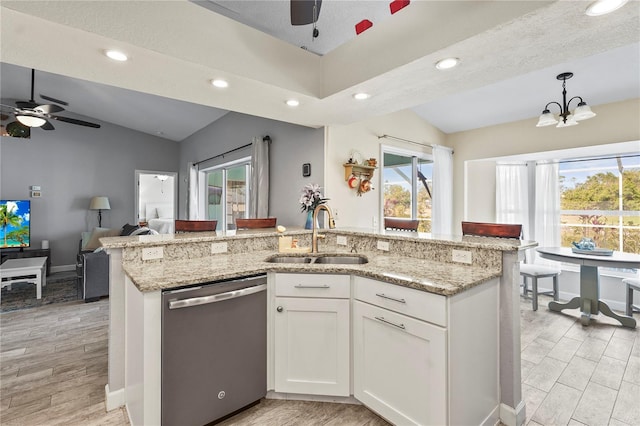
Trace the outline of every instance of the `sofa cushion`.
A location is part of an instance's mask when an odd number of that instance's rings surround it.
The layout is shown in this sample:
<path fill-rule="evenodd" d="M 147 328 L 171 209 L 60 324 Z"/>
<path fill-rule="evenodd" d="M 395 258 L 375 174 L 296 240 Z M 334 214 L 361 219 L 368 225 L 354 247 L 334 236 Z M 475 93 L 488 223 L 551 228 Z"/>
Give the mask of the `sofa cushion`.
<path fill-rule="evenodd" d="M 92 232 L 89 240 L 82 250 L 93 250 L 97 249 L 100 245 L 99 238 L 115 236 L 119 236 L 121 231 L 120 229 L 100 228 L 96 227 Z"/>

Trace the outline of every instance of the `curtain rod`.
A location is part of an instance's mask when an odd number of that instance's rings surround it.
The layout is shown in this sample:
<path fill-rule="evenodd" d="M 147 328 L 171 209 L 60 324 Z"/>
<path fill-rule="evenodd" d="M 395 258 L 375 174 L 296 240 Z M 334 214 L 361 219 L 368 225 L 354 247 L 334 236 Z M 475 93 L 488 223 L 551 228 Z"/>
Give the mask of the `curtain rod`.
<path fill-rule="evenodd" d="M 193 163 L 194 165 L 198 165 L 204 162 L 227 155 L 234 152 L 251 146 L 252 144 L 250 143 L 245 145 L 244 145 L 225 152 L 221 154 L 216 155 Z"/>
<path fill-rule="evenodd" d="M 378 139 L 385 138 L 389 139 L 393 139 L 404 142 L 422 146 L 422 147 L 427 146 L 433 148 L 437 147 L 449 150 L 453 154 L 454 150 L 450 148 L 442 145 L 427 143 L 423 143 L 417 142 L 410 140 L 393 136 L 385 134 L 378 136 Z"/>
<path fill-rule="evenodd" d="M 224 157 L 224 156 L 234 152 L 251 146 L 252 144 L 253 143 L 249 143 L 239 147 L 232 149 L 221 154 L 216 155 L 197 162 L 194 162 L 193 165 L 197 165 L 210 160 L 220 157 Z M 270 144 L 272 140 L 269 135 L 267 135 L 262 138 L 263 142 L 266 142 Z M 254 138 L 255 141 L 259 138 Z"/>

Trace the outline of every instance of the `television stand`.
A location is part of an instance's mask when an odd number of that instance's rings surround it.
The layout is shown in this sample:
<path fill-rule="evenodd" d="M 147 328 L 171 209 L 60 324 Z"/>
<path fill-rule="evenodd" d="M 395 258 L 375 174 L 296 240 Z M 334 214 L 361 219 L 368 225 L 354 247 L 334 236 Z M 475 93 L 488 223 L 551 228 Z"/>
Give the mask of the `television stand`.
<path fill-rule="evenodd" d="M 8 259 L 32 258 L 33 257 L 47 257 L 46 264 L 46 274 L 49 275 L 51 270 L 51 254 L 50 249 L 32 248 L 28 247 L 26 248 L 20 248 L 20 250 L 12 249 L 4 249 L 0 250 L 0 255 L 1 259 L 0 263 L 4 263 Z"/>

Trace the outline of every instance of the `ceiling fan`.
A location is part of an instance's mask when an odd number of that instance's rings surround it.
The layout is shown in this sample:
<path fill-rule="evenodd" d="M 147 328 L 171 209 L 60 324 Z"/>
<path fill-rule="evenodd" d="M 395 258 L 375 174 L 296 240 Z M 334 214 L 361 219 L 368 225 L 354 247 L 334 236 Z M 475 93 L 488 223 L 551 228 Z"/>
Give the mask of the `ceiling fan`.
<path fill-rule="evenodd" d="M 317 38 L 319 34 L 316 24 L 319 16 L 322 0 L 290 0 L 290 10 L 291 24 L 295 26 L 302 25 L 313 24 L 313 29 L 312 34 L 313 38 Z"/>
<path fill-rule="evenodd" d="M 34 127 L 38 127 L 44 130 L 54 130 L 55 128 L 49 120 L 55 120 L 83 126 L 95 128 L 102 127 L 98 124 L 76 119 L 57 115 L 55 114 L 66 110 L 59 105 L 49 104 L 39 104 L 34 101 L 34 90 L 35 70 L 32 68 L 31 79 L 31 96 L 29 101 L 17 101 L 15 106 L 0 104 L 4 109 L 12 109 L 18 123 L 28 128 Z M 40 97 L 46 100 L 65 105 L 68 103 L 41 94 Z M 8 127 L 13 123 L 9 123 Z"/>

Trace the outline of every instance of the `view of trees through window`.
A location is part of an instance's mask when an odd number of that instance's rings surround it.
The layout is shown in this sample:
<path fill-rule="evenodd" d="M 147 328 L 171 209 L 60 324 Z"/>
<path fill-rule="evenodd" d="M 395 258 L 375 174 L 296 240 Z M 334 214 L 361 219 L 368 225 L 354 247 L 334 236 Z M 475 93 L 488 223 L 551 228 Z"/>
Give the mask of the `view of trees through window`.
<path fill-rule="evenodd" d="M 597 159 L 567 161 L 561 162 L 559 169 L 561 190 L 561 245 L 566 247 L 584 237 L 593 239 L 598 247 L 640 254 L 640 155 L 632 155 Z"/>
<path fill-rule="evenodd" d="M 419 232 L 431 232 L 431 215 L 432 201 L 431 197 L 433 164 L 430 159 L 384 152 L 383 161 L 384 203 L 384 217 L 395 218 L 419 219 Z"/>

